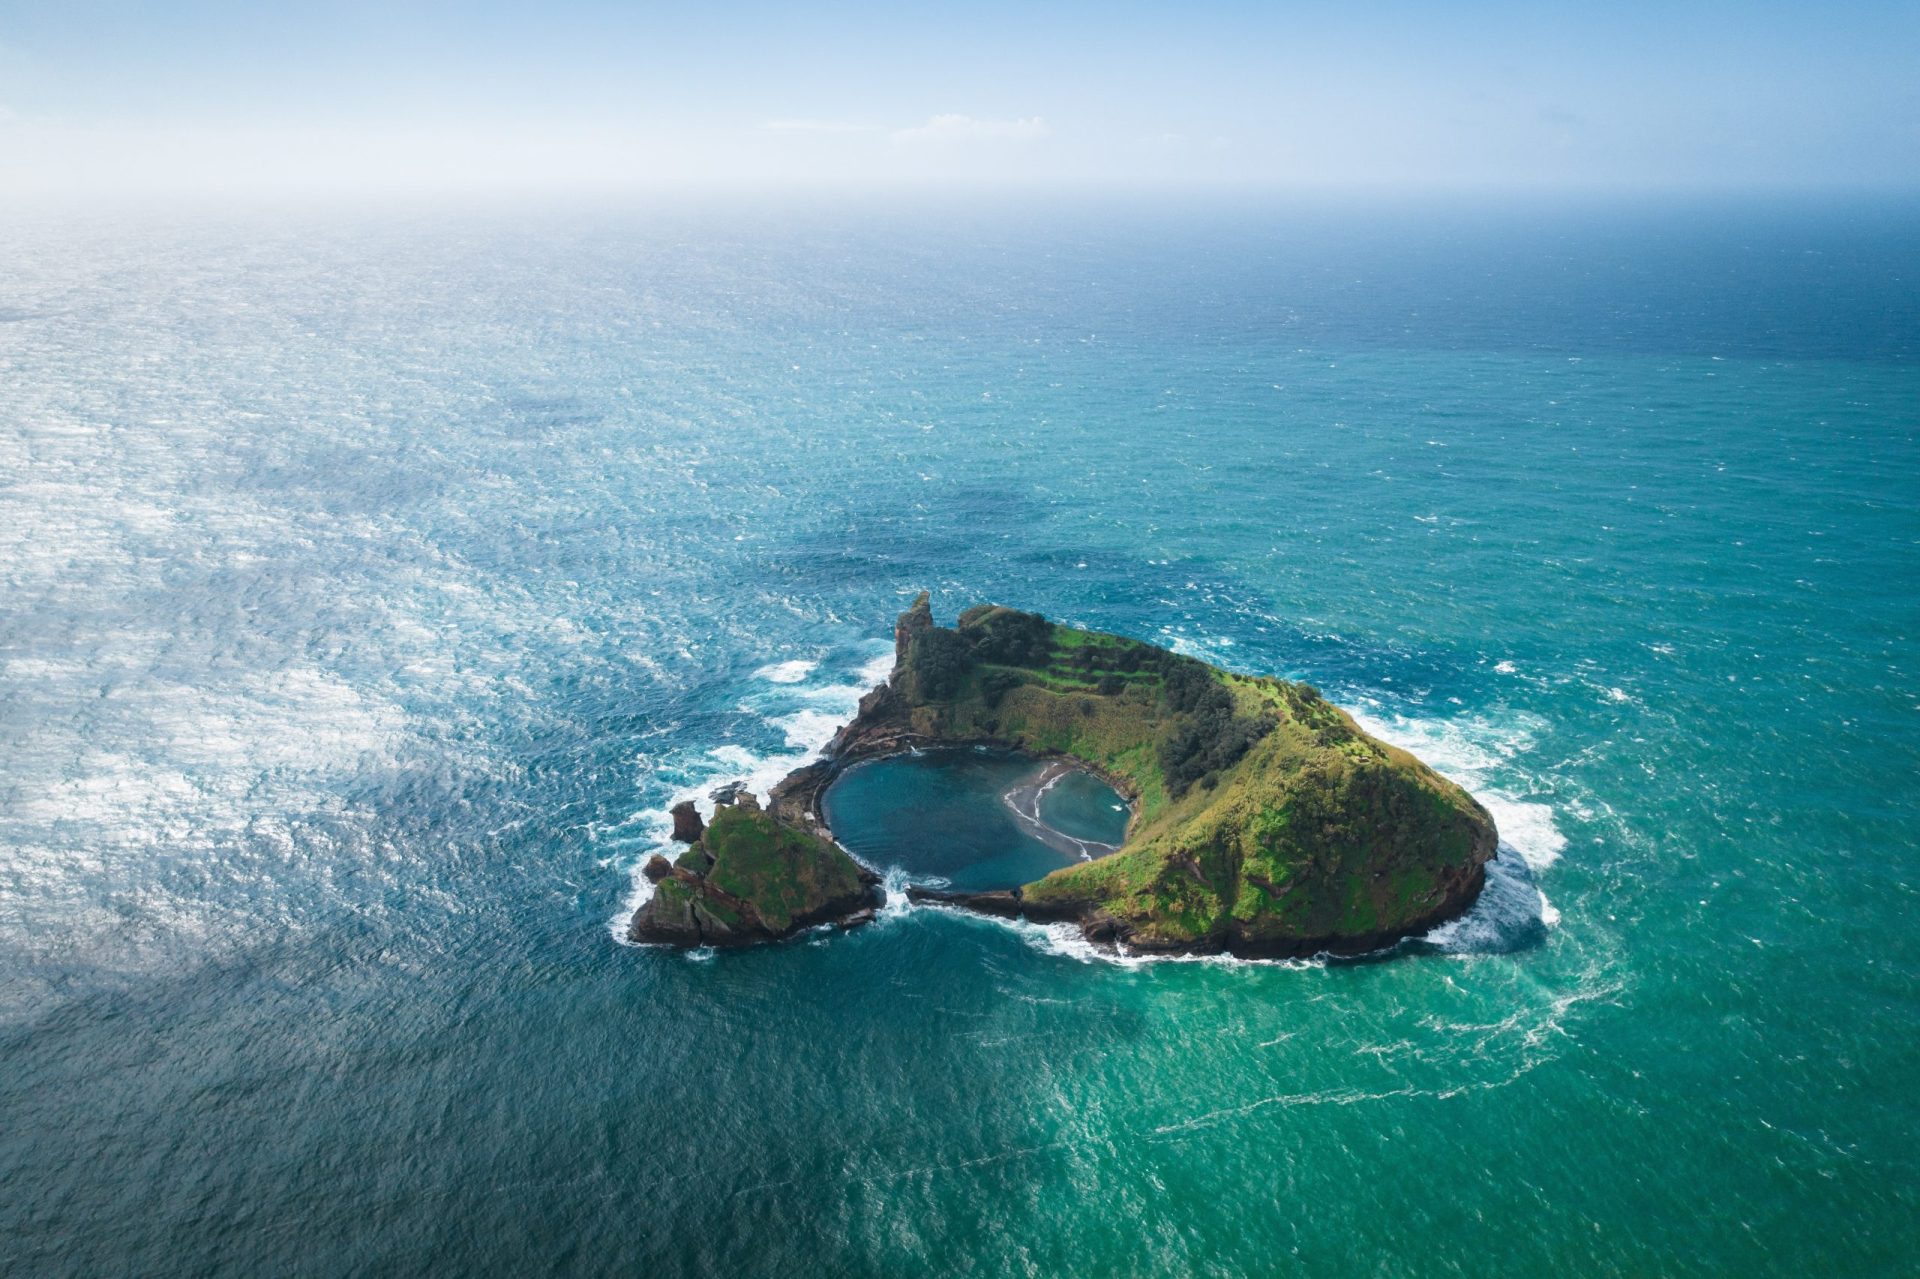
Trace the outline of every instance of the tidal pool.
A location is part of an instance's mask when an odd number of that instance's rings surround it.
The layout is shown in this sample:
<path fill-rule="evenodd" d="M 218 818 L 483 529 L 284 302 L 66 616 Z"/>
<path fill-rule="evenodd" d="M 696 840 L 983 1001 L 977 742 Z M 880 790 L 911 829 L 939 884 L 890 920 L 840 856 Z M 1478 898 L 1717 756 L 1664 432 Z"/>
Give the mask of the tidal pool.
<path fill-rule="evenodd" d="M 969 892 L 1026 884 L 1060 867 L 1111 852 L 1123 842 L 1131 809 L 1107 782 L 1065 761 L 1037 759 L 1008 751 L 944 749 L 867 761 L 850 767 L 822 796 L 822 814 L 840 844 L 876 868 L 897 867 L 918 882 L 939 882 Z"/>

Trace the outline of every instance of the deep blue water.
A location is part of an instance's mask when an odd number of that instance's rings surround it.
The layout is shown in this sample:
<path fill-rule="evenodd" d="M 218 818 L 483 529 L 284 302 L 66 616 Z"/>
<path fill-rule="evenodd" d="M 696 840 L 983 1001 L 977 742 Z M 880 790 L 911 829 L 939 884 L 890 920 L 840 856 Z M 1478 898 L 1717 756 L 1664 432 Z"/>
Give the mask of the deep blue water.
<path fill-rule="evenodd" d="M 16 1274 L 691 1273 L 1906 1273 L 1919 1242 L 1920 690 L 1912 649 L 1920 605 L 1920 211 L 1897 203 L 1193 207 L 1112 201 L 1074 205 L 804 206 L 0 223 L 0 1269 Z M 1176 646 L 1236 668 L 1306 679 L 1482 796 L 1505 838 L 1489 901 L 1412 953 L 1367 965 L 1115 964 L 1054 933 L 895 904 L 871 928 L 743 954 L 689 956 L 618 943 L 673 801 L 739 777 L 764 787 L 820 745 L 889 658 L 892 616 L 924 586 L 942 618 L 983 599 Z"/>

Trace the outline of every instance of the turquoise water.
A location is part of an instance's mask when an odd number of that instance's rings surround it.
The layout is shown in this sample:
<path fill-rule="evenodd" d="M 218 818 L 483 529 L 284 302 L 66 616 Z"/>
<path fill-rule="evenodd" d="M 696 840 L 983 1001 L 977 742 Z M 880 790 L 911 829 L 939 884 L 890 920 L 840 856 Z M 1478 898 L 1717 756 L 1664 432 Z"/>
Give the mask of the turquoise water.
<path fill-rule="evenodd" d="M 1062 774 L 1041 792 L 1038 808 L 1040 819 L 1049 826 L 1073 838 L 1116 847 L 1123 844 L 1131 812 L 1125 800 L 1106 783 L 1089 773 L 1076 771 Z"/>
<path fill-rule="evenodd" d="M 1689 1274 L 1905 1273 L 1915 1252 L 1920 1112 L 1920 683 L 1913 663 L 1920 526 L 1919 215 L 1910 206 L 1743 204 L 1570 208 L 958 207 L 0 223 L 0 1170 L 0 1256 L 8 1273 Z M 819 747 L 888 659 L 893 615 L 924 586 L 941 617 L 991 598 L 1317 686 L 1481 795 L 1502 826 L 1501 868 L 1480 911 L 1396 959 L 1356 964 L 1109 963 L 1059 934 L 893 903 L 873 927 L 748 953 L 690 956 L 618 943 L 673 801 L 739 777 L 763 787 Z"/>
<path fill-rule="evenodd" d="M 1016 788 L 1031 789 L 1045 766 L 1028 756 L 963 748 L 888 757 L 853 765 L 823 795 L 822 814 L 837 841 L 876 870 L 900 870 L 908 881 L 932 887 L 971 891 L 1016 887 L 1081 860 L 1071 845 L 1052 847 L 1030 823 L 1019 820 L 1009 799 Z M 1040 819 L 1053 830 L 1077 839 L 1119 844 L 1124 837 L 1127 813 L 1124 801 L 1108 785 L 1082 771 L 1055 780 L 1040 800 Z"/>

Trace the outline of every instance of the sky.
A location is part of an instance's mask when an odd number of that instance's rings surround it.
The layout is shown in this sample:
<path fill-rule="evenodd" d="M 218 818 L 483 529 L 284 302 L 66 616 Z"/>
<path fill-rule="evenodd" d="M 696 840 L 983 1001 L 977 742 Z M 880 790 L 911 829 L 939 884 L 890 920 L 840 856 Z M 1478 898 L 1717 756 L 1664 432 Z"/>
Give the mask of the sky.
<path fill-rule="evenodd" d="M 652 190 L 689 186 L 1035 186 L 1912 190 L 1920 185 L 1920 2 L 1697 2 L 1377 4 L 1125 3 L 662 4 L 551 0 L 541 4 L 66 0 L 0 0 L 0 199 L 203 192 Z"/>

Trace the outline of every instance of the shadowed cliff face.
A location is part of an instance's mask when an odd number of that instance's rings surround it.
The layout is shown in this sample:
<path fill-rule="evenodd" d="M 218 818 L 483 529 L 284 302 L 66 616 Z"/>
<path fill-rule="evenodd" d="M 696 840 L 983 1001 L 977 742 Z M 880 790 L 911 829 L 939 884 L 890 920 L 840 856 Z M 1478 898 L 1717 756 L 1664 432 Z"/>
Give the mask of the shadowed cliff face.
<path fill-rule="evenodd" d="M 895 630 L 896 675 L 906 663 L 913 639 L 934 627 L 931 609 L 929 592 L 922 591 L 907 611 L 903 612 L 897 620 Z"/>

